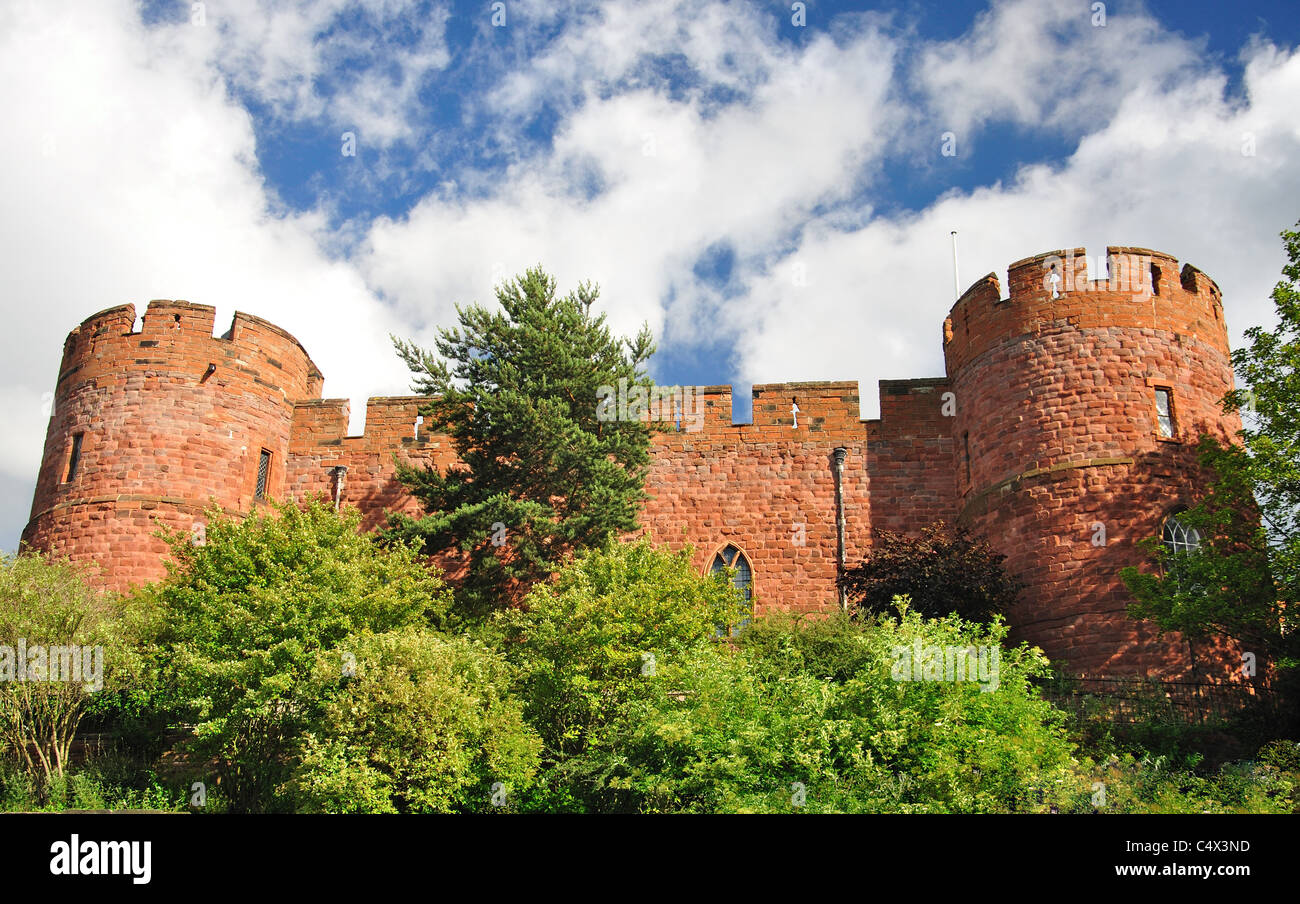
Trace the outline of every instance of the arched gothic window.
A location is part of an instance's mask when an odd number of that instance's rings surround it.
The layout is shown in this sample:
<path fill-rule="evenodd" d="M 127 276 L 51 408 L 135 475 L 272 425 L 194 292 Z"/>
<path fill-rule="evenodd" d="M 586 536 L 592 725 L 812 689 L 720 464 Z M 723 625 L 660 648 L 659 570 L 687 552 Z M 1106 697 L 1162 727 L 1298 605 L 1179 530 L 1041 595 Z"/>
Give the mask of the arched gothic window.
<path fill-rule="evenodd" d="M 1162 526 L 1162 541 L 1169 555 L 1164 567 L 1164 573 L 1174 581 L 1174 585 L 1181 593 L 1195 595 L 1201 593 L 1202 585 L 1188 572 L 1193 564 L 1188 558 L 1188 554 L 1193 553 L 1200 547 L 1202 538 L 1198 530 L 1189 524 L 1185 518 L 1180 516 L 1185 510 L 1180 509 L 1168 515 Z"/>
<path fill-rule="evenodd" d="M 750 562 L 741 550 L 734 545 L 730 544 L 716 554 L 710 568 L 710 575 L 730 568 L 734 569 L 732 582 L 737 591 L 742 594 L 747 608 L 751 607 L 753 595 L 753 571 Z M 750 619 L 747 615 L 741 622 L 731 628 L 730 635 L 737 636 L 741 628 L 749 623 Z M 727 633 L 725 625 L 718 625 L 718 635 L 723 636 Z"/>
<path fill-rule="evenodd" d="M 1172 513 L 1165 519 L 1162 529 L 1162 540 L 1167 549 L 1174 554 L 1195 551 L 1200 545 L 1201 537 L 1198 531 L 1179 518 L 1181 511 Z"/>
<path fill-rule="evenodd" d="M 734 586 L 743 593 L 745 599 L 748 603 L 752 598 L 752 569 L 748 560 L 740 550 L 734 545 L 729 545 L 717 553 L 711 566 L 710 573 L 715 573 L 728 568 L 736 568 L 733 580 Z"/>

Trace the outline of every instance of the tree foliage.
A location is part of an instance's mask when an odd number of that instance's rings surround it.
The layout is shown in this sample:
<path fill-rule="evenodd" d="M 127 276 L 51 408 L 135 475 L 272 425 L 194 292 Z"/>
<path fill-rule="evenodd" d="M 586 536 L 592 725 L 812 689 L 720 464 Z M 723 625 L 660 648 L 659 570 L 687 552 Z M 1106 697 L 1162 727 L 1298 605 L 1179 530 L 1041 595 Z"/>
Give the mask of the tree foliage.
<path fill-rule="evenodd" d="M 1040 698 L 1030 681 L 1046 673 L 1047 663 L 1036 649 L 1003 647 L 1006 630 L 999 621 L 987 627 L 951 617 L 930 621 L 905 608 L 901 617 L 852 621 L 835 617 L 796 625 L 762 620 L 741 635 L 738 648 L 727 643 L 692 647 L 630 685 L 621 705 L 584 748 L 571 754 L 559 774 L 573 799 L 589 812 L 1043 812 L 1070 777 L 1074 761 L 1061 714 Z M 996 686 L 985 692 L 974 682 L 897 680 L 897 651 L 917 645 L 998 648 Z"/>
<path fill-rule="evenodd" d="M 519 667 L 519 688 L 529 718 L 545 739 L 547 756 L 554 762 L 585 747 L 622 705 L 631 689 L 647 674 L 691 650 L 715 645 L 719 632 L 740 623 L 748 613 L 745 603 L 723 573 L 704 576 L 693 566 L 689 549 L 676 554 L 657 549 L 644 539 L 631 543 L 610 542 L 604 549 L 585 552 L 564 568 L 553 583 L 539 584 L 530 595 L 525 608 L 498 613 L 494 626 L 511 661 Z"/>
<path fill-rule="evenodd" d="M 146 593 L 156 597 L 167 619 L 162 641 L 169 664 L 169 681 L 196 728 L 196 751 L 218 759 L 225 790 L 235 810 L 276 808 L 275 791 L 285 779 L 297 742 L 319 713 L 319 698 L 311 692 L 311 678 L 319 657 L 355 634 L 437 626 L 450 606 L 446 588 L 412 548 L 396 543 L 382 549 L 360 533 L 360 514 L 352 509 L 339 514 L 317 500 L 300 508 L 286 503 L 242 520 L 210 512 L 205 545 L 193 545 L 188 534 L 169 537 L 173 557 L 167 580 Z"/>
<path fill-rule="evenodd" d="M 414 391 L 436 397 L 423 411 L 429 429 L 449 435 L 460 461 L 445 471 L 400 465 L 397 474 L 424 506 L 424 517 L 392 516 L 386 537 L 416 541 L 427 554 L 455 551 L 468 558 L 467 572 L 456 597 L 469 611 L 482 613 L 524 593 L 533 583 L 552 574 L 568 553 L 602 546 L 607 539 L 635 529 L 649 463 L 649 426 L 638 420 L 605 419 L 597 415 L 600 388 L 647 383 L 642 367 L 654 349 L 647 327 L 631 340 L 612 337 L 603 314 L 593 315 L 598 289 L 585 282 L 567 296 L 557 297 L 555 281 L 538 267 L 496 289 L 500 310 L 458 306 L 459 328 L 440 331 L 435 353 L 394 337 L 398 352 L 414 374 Z"/>
<path fill-rule="evenodd" d="M 451 638 L 411 626 L 396 632 L 353 635 L 319 658 L 311 684 L 323 704 L 320 715 L 305 733 L 287 793 L 298 812 L 450 813 L 483 812 L 509 807 L 512 798 L 527 788 L 537 767 L 540 739 L 523 719 L 522 708 L 510 692 L 510 669 L 501 655 L 466 637 Z"/>
<path fill-rule="evenodd" d="M 875 535 L 871 552 L 858 567 L 847 570 L 839 580 L 858 613 L 890 613 L 893 609 L 893 598 L 902 595 L 910 596 L 913 611 L 928 617 L 940 617 L 953 613 L 970 620 L 987 621 L 998 613 L 1006 611 L 1024 585 L 1016 578 L 1007 574 L 1002 565 L 1006 557 L 993 551 L 985 541 L 972 535 L 965 526 L 952 527 L 939 522 L 925 528 L 915 537 L 889 531 L 881 531 Z"/>
<path fill-rule="evenodd" d="M 1209 435 L 1200 438 L 1200 459 L 1212 477 L 1201 500 L 1177 517 L 1201 535 L 1200 547 L 1172 554 L 1154 537 L 1143 545 L 1159 568 L 1153 573 L 1129 567 L 1121 575 L 1137 601 L 1129 608 L 1133 616 L 1152 620 L 1164 630 L 1177 630 L 1194 638 L 1218 635 L 1234 638 L 1259 658 L 1258 669 L 1293 671 L 1299 658 L 1294 600 L 1300 599 L 1300 288 L 1300 231 L 1282 232 L 1289 261 L 1272 295 L 1279 322 L 1272 330 L 1256 326 L 1244 333 L 1248 344 L 1233 351 L 1233 366 L 1244 388 L 1231 390 L 1223 400 L 1224 411 L 1243 414 L 1240 444 L 1225 445 Z"/>
<path fill-rule="evenodd" d="M 0 733 L 6 752 L 43 783 L 64 775 L 79 725 L 97 694 L 108 688 L 129 685 L 140 664 L 137 647 L 143 620 L 134 616 L 125 599 L 91 589 L 80 570 L 65 560 L 51 560 L 37 553 L 0 557 L 0 717 Z"/>

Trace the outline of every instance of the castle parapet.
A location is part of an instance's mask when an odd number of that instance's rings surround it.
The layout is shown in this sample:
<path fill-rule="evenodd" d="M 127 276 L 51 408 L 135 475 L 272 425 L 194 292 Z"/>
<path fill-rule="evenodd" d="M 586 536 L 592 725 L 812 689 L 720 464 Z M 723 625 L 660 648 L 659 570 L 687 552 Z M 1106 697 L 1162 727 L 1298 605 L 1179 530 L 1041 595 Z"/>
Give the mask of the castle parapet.
<path fill-rule="evenodd" d="M 1200 340 L 1228 354 L 1220 292 L 1213 280 L 1189 264 L 1179 271 L 1177 259 L 1169 254 L 1141 247 L 1109 246 L 1105 256 L 1090 258 L 1083 247 L 1042 252 L 1009 265 L 1006 298 L 1001 298 L 999 278 L 991 273 L 972 284 L 954 305 L 944 325 L 944 350 L 950 376 L 1005 340 L 1066 327 L 1086 329 L 1108 327 L 1152 329 Z"/>

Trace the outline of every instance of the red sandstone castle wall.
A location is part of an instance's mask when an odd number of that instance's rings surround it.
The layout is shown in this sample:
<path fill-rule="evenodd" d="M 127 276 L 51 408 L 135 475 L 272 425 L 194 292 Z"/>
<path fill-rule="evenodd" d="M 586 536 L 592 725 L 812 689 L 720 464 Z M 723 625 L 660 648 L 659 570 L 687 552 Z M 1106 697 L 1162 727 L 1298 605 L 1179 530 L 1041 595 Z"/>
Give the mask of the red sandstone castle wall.
<path fill-rule="evenodd" d="M 233 513 L 251 509 L 261 449 L 272 452 L 268 494 L 283 493 L 294 400 L 320 391 L 320 375 L 302 347 L 288 333 L 258 318 L 237 313 L 226 337 L 213 338 L 214 308 L 182 302 L 156 301 L 149 304 L 140 333 L 134 332 L 135 308 L 131 304 L 96 313 L 70 334 L 65 346 L 44 453 L 24 542 L 102 569 L 102 585 L 119 590 L 161 576 L 165 545 L 153 535 L 160 524 L 189 533 L 210 501 Z M 83 433 L 80 463 L 74 479 L 66 480 L 73 436 Z"/>
<path fill-rule="evenodd" d="M 1187 644 L 1175 635 L 1159 641 L 1124 615 L 1130 598 L 1117 574 L 1122 566 L 1146 564 L 1136 542 L 1158 533 L 1166 515 L 1198 497 L 1202 483 L 1193 446 L 1202 431 L 1228 440 L 1241 423 L 1220 413 L 1219 401 L 1233 382 L 1218 287 L 1191 266 L 1179 278 L 1173 258 L 1143 249 L 1111 248 L 1109 254 L 1141 262 L 1126 286 L 1088 280 L 1082 249 L 1035 256 L 1010 266 L 1008 300 L 1001 300 L 997 278 L 990 274 L 971 288 L 953 307 L 945 350 L 957 408 L 953 432 L 960 451 L 959 485 L 963 514 L 1008 556 L 1006 566 L 1031 584 L 1010 619 L 1019 637 L 1044 647 L 1076 671 L 1179 675 L 1189 667 Z M 1172 388 L 1177 435 L 1167 441 L 1157 435 L 1154 387 Z M 1061 264 L 1060 298 L 1054 298 L 1044 279 L 1053 261 Z M 1105 545 L 1093 544 L 1099 526 L 1105 530 Z"/>
<path fill-rule="evenodd" d="M 952 386 L 946 378 L 880 381 L 881 418 L 868 424 L 868 461 L 872 529 L 914 534 L 938 520 L 953 523 L 956 513 L 955 464 L 952 434 L 953 417 L 944 413 Z"/>
<path fill-rule="evenodd" d="M 993 274 L 974 284 L 954 306 L 943 333 L 948 377 L 880 382 L 881 419 L 860 421 L 857 383 L 766 384 L 754 387 L 753 423 L 732 425 L 731 387 L 697 387 L 699 421 L 684 411 L 683 430 L 655 434 L 643 531 L 673 549 L 689 544 L 702 571 L 729 542 L 743 550 L 753 567 L 757 611 L 824 611 L 837 605 L 835 451 L 842 448 L 846 562 L 855 566 L 870 552 L 873 530 L 915 531 L 937 520 L 965 519 L 985 534 L 1029 586 L 1010 618 L 1018 637 L 1037 644 L 1072 671 L 1177 675 L 1188 669 L 1188 645 L 1128 620 L 1120 567 L 1145 564 L 1135 543 L 1155 534 L 1168 512 L 1197 498 L 1203 480 L 1195 461 L 1194 440 L 1202 430 L 1229 439 L 1241 424 L 1220 414 L 1217 402 L 1233 382 L 1218 287 L 1202 273 L 1154 251 L 1110 249 L 1126 265 L 1123 285 L 1090 282 L 1079 250 L 1029 258 L 1010 267 L 1008 300 Z M 361 510 L 367 530 L 383 525 L 386 510 L 416 513 L 419 507 L 394 476 L 394 459 L 444 469 L 456 459 L 448 439 L 416 427 L 420 398 L 370 399 L 364 436 L 347 436 L 348 402 L 319 399 L 322 377 L 293 337 L 264 321 L 238 313 L 227 336 L 213 338 L 213 308 L 181 302 L 153 302 L 138 334 L 132 305 L 97 313 L 68 337 L 26 543 L 103 566 L 103 586 L 123 588 L 163 576 L 164 546 L 151 535 L 161 523 L 187 532 L 210 501 L 235 514 L 251 511 L 259 450 L 273 452 L 269 495 L 301 499 L 317 493 L 334 499 L 339 467 L 345 468 L 340 500 Z M 1171 441 L 1156 436 L 1153 388 L 1173 389 L 1178 433 Z M 68 452 L 75 432 L 85 435 L 79 474 L 66 482 Z M 1044 264 L 1058 263 L 1061 297 L 1052 299 Z M 1100 524 L 1107 543 L 1092 543 Z"/>
<path fill-rule="evenodd" d="M 836 575 L 837 537 L 835 497 L 834 449 L 845 448 L 843 491 L 848 562 L 860 561 L 869 543 L 870 524 L 865 425 L 858 417 L 858 388 L 855 382 L 762 384 L 753 388 L 753 423 L 732 425 L 731 387 L 698 387 L 705 416 L 702 430 L 656 434 L 647 489 L 650 498 L 640 518 L 646 535 L 675 550 L 691 544 L 697 566 L 705 571 L 723 546 L 734 543 L 751 561 L 756 612 L 819 611 L 837 607 Z M 791 411 L 792 403 L 798 404 L 797 426 Z"/>
<path fill-rule="evenodd" d="M 369 399 L 364 435 L 348 437 L 349 403 L 345 400 L 303 400 L 295 406 L 286 489 L 286 495 L 299 500 L 313 494 L 335 499 L 336 482 L 335 467 L 344 466 L 342 502 L 362 510 L 364 527 L 371 530 L 384 524 L 386 510 L 418 514 L 418 503 L 395 478 L 394 458 L 412 466 L 431 464 L 443 471 L 457 458 L 447 437 L 430 434 L 422 425 L 416 430 L 419 406 L 426 400 L 415 397 L 390 397 Z"/>

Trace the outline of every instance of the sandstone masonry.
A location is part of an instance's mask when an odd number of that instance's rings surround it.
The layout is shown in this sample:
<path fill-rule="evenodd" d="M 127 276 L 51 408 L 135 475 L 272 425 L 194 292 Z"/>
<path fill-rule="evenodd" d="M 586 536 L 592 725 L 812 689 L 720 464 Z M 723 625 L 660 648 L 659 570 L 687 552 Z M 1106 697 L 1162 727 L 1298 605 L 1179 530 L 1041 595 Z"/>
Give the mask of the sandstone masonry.
<path fill-rule="evenodd" d="M 1186 675 L 1194 651 L 1202 675 L 1210 658 L 1181 639 L 1128 619 L 1119 568 L 1144 562 L 1135 542 L 1159 533 L 1166 517 L 1194 499 L 1203 480 L 1194 450 L 1200 432 L 1230 440 L 1241 422 L 1220 412 L 1218 401 L 1233 383 L 1219 288 L 1207 275 L 1158 251 L 1110 247 L 1108 279 L 1091 280 L 1083 249 L 1053 251 L 1011 265 L 1007 299 L 993 273 L 968 288 L 944 322 L 945 378 L 880 381 L 880 419 L 859 420 L 859 387 L 854 381 L 754 385 L 752 424 L 732 424 L 730 386 L 696 387 L 703 428 L 656 434 L 642 530 L 675 550 L 690 543 L 702 571 L 729 545 L 749 560 L 756 610 L 823 611 L 836 608 L 840 547 L 850 567 L 869 554 L 876 529 L 914 532 L 937 519 L 965 521 L 986 535 L 1028 585 L 1010 619 L 1016 637 L 1037 644 L 1069 671 L 1093 674 Z M 72 331 L 66 342 L 25 544 L 94 565 L 101 586 L 122 589 L 164 576 L 165 545 L 154 536 L 159 523 L 190 534 L 211 502 L 232 513 L 249 514 L 267 497 L 300 499 L 319 493 L 361 509 L 367 529 L 383 524 L 385 510 L 417 512 L 416 502 L 394 478 L 393 458 L 444 468 L 456 458 L 449 441 L 416 425 L 420 397 L 369 399 L 364 436 L 347 436 L 348 401 L 321 398 L 322 375 L 294 337 L 266 321 L 238 312 L 226 334 L 214 338 L 214 308 L 180 301 L 152 301 L 138 333 L 132 304 L 101 311 Z M 1156 390 L 1172 398 L 1172 436 L 1162 436 Z"/>

